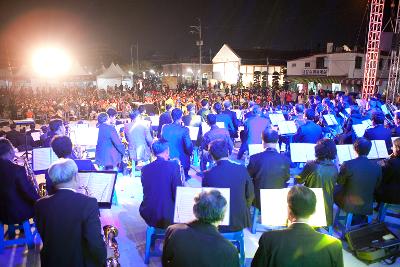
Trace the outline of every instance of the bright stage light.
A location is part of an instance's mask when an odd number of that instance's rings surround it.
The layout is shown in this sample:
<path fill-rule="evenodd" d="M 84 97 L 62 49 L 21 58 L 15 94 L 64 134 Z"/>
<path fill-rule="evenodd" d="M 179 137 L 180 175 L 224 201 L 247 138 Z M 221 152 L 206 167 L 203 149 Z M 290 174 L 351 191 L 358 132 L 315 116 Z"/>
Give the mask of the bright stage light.
<path fill-rule="evenodd" d="M 52 77 L 61 76 L 67 74 L 71 67 L 72 61 L 70 57 L 67 52 L 60 48 L 56 47 L 44 47 L 35 51 L 32 57 L 32 65 L 35 72 L 41 76 Z"/>

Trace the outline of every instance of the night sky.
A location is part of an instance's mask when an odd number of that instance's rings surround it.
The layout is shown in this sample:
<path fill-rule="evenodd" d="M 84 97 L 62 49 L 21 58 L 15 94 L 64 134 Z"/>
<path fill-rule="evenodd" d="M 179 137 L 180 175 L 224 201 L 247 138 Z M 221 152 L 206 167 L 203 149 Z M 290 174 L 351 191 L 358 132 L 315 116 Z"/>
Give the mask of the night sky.
<path fill-rule="evenodd" d="M 361 34 L 358 38 L 358 43 L 363 45 L 365 41 L 365 31 L 368 13 L 362 23 L 367 0 L 196 0 L 175 1 L 171 0 L 106 0 L 47 1 L 37 0 L 0 0 L 0 19 L 1 47 L 6 47 L 10 54 L 22 58 L 30 53 L 33 48 L 46 41 L 61 44 L 71 50 L 76 57 L 82 61 L 93 47 L 106 46 L 116 51 L 124 63 L 130 62 L 130 45 L 139 41 L 140 53 L 143 57 L 156 53 L 177 58 L 196 56 L 198 51 L 195 45 L 196 36 L 189 33 L 189 26 L 197 24 L 197 18 L 202 18 L 204 41 L 204 53 L 208 56 L 210 48 L 213 56 L 225 42 L 234 47 L 247 48 L 257 47 L 277 49 L 308 49 L 325 46 L 325 42 L 332 41 L 337 45 L 348 44 L 351 48 L 356 42 L 361 27 Z"/>

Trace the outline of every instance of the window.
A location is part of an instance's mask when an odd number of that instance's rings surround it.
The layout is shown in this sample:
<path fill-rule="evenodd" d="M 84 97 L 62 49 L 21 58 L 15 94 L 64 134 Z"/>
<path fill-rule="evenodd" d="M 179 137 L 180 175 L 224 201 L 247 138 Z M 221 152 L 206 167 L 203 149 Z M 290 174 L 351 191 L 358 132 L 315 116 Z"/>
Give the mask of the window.
<path fill-rule="evenodd" d="M 296 67 L 296 63 L 292 63 L 292 67 Z"/>
<path fill-rule="evenodd" d="M 362 58 L 363 57 L 357 56 L 355 58 L 355 69 L 361 69 L 362 63 Z"/>
<path fill-rule="evenodd" d="M 316 69 L 324 69 L 325 67 L 325 58 L 323 57 L 317 57 L 316 60 Z"/>
<path fill-rule="evenodd" d="M 305 62 L 305 67 L 308 68 L 310 67 L 310 62 Z"/>

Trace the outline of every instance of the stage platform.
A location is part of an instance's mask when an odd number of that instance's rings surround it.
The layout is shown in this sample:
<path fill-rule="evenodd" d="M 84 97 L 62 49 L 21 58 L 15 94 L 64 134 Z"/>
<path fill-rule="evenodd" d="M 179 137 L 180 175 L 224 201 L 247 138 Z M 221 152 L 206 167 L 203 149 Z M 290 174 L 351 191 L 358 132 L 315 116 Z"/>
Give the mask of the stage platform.
<path fill-rule="evenodd" d="M 139 214 L 139 206 L 143 197 L 139 171 L 136 178 L 119 175 L 116 184 L 116 189 L 118 201 L 118 205 L 113 205 L 111 209 L 107 210 L 101 210 L 101 219 L 102 225 L 111 224 L 117 227 L 119 231 L 119 235 L 117 239 L 121 256 L 120 259 L 121 266 L 128 266 L 137 267 L 146 266 L 157 267 L 161 266 L 160 257 L 151 257 L 149 265 L 145 265 L 143 261 L 144 253 L 146 225 Z M 35 267 L 40 266 L 40 258 L 39 253 L 41 244 L 37 238 L 35 249 L 29 250 L 23 246 L 7 248 L 0 256 L 0 266 L 9 267 L 13 266 L 30 267 Z M 253 257 L 257 248 L 259 239 L 262 233 L 261 231 L 254 235 L 245 229 L 246 266 L 250 266 Z M 343 252 L 345 265 L 350 267 L 367 266 L 367 265 L 358 260 L 345 250 Z M 192 178 L 189 182 L 190 186 L 196 187 L 200 187 L 200 178 L 195 175 L 193 168 L 190 173 Z M 379 263 L 368 265 L 372 267 L 379 266 L 386 266 Z M 161 253 L 162 243 L 157 243 L 156 245 Z M 400 267 L 400 259 L 398 263 Z"/>

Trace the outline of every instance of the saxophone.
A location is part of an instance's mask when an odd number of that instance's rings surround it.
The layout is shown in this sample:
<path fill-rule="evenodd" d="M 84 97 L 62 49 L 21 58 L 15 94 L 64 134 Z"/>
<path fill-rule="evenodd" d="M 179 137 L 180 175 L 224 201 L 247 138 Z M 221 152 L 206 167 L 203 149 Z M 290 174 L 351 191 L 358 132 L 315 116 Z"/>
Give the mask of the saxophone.
<path fill-rule="evenodd" d="M 116 240 L 115 239 L 118 235 L 118 229 L 115 227 L 111 225 L 107 225 L 103 226 L 104 237 L 104 241 L 105 241 L 107 247 L 111 248 L 114 252 L 114 256 L 107 258 L 105 267 L 119 267 L 120 265 L 119 260 L 120 254 L 118 248 L 118 244 Z"/>
<path fill-rule="evenodd" d="M 31 165 L 28 161 L 26 157 L 24 157 L 24 167 L 26 171 L 27 177 L 29 181 L 32 185 L 40 197 L 43 197 L 47 195 L 46 186 L 46 185 L 47 184 L 43 183 L 38 184 L 33 171 Z"/>
<path fill-rule="evenodd" d="M 179 164 L 180 173 L 180 177 L 182 185 L 184 185 L 186 181 L 186 178 L 184 170 L 180 160 L 178 159 L 180 158 L 174 158 L 170 160 L 173 161 L 177 162 L 178 166 Z"/>

